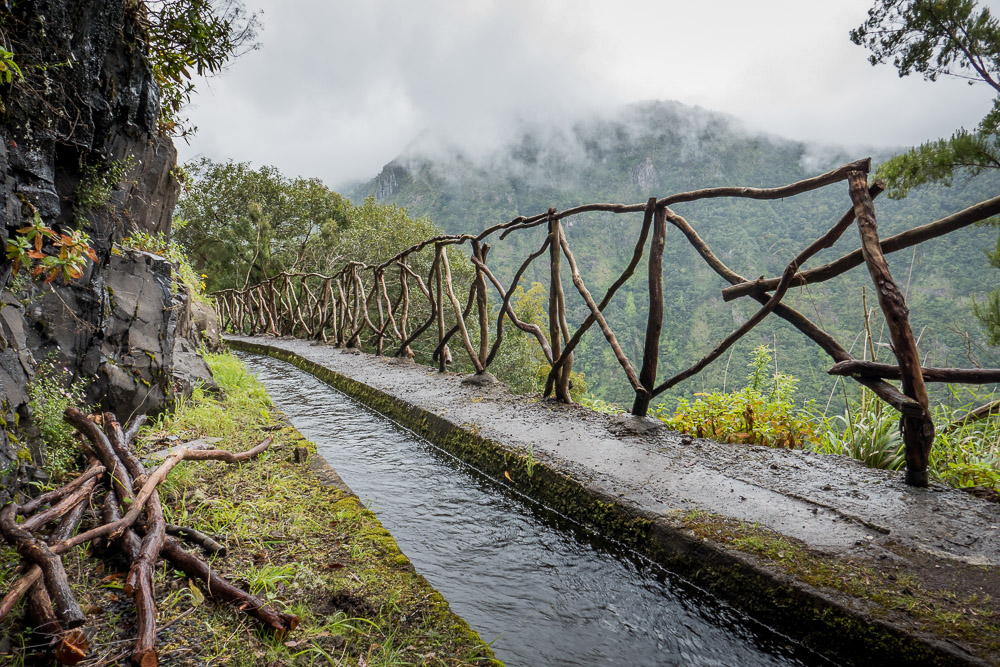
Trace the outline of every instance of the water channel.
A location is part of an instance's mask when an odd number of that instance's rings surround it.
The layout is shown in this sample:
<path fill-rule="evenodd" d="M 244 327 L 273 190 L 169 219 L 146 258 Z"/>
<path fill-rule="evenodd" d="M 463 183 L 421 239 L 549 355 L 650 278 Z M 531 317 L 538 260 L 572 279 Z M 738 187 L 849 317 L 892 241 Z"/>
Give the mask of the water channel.
<path fill-rule="evenodd" d="M 371 411 L 296 367 L 272 358 L 242 353 L 238 354 L 264 384 L 272 398 L 382 522 L 417 569 L 492 646 L 498 658 L 510 666 L 587 665 L 695 665 L 699 666 L 828 665 L 827 661 L 739 613 L 659 567 L 629 553 L 488 478 L 395 423 Z"/>

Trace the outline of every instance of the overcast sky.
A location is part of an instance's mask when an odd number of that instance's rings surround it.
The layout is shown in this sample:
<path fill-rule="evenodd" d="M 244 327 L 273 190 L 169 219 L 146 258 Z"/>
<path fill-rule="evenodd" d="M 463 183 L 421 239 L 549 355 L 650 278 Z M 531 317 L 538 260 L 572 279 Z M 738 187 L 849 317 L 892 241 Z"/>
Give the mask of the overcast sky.
<path fill-rule="evenodd" d="M 188 112 L 199 131 L 189 146 L 177 141 L 182 161 L 198 156 L 274 165 L 288 175 L 317 176 L 334 188 L 347 181 L 371 178 L 424 129 L 435 129 L 466 143 L 493 136 L 509 117 L 565 118 L 641 100 L 670 99 L 734 115 L 750 128 L 791 138 L 848 146 L 899 146 L 948 135 L 959 126 L 973 127 L 990 107 L 990 89 L 953 80 L 929 82 L 914 76 L 900 79 L 891 65 L 869 66 L 866 50 L 851 43 L 847 33 L 863 21 L 873 0 L 652 0 L 246 0 L 249 10 L 262 10 L 261 48 L 238 59 L 225 73 L 199 85 L 200 92 Z"/>

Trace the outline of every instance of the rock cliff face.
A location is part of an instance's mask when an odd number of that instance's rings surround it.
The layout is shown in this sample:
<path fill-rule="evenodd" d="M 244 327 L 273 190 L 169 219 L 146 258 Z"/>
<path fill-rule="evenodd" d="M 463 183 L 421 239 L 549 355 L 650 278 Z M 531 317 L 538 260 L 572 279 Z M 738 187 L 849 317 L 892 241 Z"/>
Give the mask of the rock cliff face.
<path fill-rule="evenodd" d="M 42 363 L 59 362 L 77 377 L 92 380 L 88 398 L 124 418 L 163 409 L 178 391 L 188 391 L 197 381 L 211 382 L 211 373 L 196 352 L 198 331 L 191 324 L 191 299 L 165 259 L 145 252 L 115 248 L 115 242 L 136 231 L 169 235 L 171 214 L 180 189 L 173 172 L 177 156 L 171 140 L 156 135 L 159 95 L 145 51 L 137 4 L 129 0 L 23 0 L 0 7 L 0 28 L 25 78 L 0 87 L 0 241 L 4 244 L 37 214 L 46 225 L 60 233 L 78 229 L 88 232 L 98 260 L 89 264 L 83 276 L 67 285 L 60 280 L 46 285 L 13 275 L 9 259 L 0 264 L 0 410 L 4 428 L 0 432 L 0 504 L 13 480 L 27 476 L 43 454 L 32 441 L 25 385 Z"/>

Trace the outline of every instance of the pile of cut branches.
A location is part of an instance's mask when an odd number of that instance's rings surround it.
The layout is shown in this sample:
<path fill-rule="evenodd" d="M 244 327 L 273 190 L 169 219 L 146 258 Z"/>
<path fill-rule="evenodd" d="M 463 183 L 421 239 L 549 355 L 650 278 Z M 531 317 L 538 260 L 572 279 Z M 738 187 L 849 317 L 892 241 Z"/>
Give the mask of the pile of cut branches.
<path fill-rule="evenodd" d="M 13 502 L 0 509 L 0 534 L 14 546 L 24 561 L 18 566 L 19 576 L 0 602 L 0 621 L 9 613 L 23 595 L 28 594 L 26 609 L 34 628 L 51 639 L 52 652 L 62 664 L 75 664 L 86 657 L 90 646 L 83 613 L 69 585 L 61 554 L 89 541 L 104 552 L 119 550 L 131 564 L 123 589 L 134 600 L 138 628 L 131 662 L 146 667 L 158 664 L 156 649 L 156 606 L 152 571 L 161 557 L 193 579 L 202 580 L 210 597 L 232 604 L 283 637 L 297 626 L 300 618 L 267 607 L 264 601 L 237 587 L 213 571 L 205 560 L 183 549 L 176 535 L 214 554 L 221 547 L 206 536 L 189 528 L 168 527 L 165 521 L 157 488 L 180 461 L 217 460 L 232 464 L 250 460 L 266 450 L 273 440 L 269 437 L 251 450 L 240 453 L 181 445 L 171 450 L 159 466 L 148 473 L 134 451 L 134 440 L 144 418 L 139 417 L 124 431 L 113 414 L 88 415 L 72 407 L 66 409 L 64 417 L 81 434 L 88 463 L 82 474 L 64 486 L 20 504 Z M 101 507 L 101 512 L 87 512 L 90 506 Z"/>

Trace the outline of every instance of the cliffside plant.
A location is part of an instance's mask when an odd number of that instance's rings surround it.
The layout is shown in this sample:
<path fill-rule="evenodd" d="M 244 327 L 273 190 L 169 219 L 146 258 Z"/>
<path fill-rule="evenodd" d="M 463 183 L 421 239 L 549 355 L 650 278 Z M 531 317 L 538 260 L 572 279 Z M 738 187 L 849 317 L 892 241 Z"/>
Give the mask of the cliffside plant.
<path fill-rule="evenodd" d="M 78 224 L 84 222 L 84 215 L 88 212 L 102 209 L 108 204 L 115 189 L 124 184 L 127 175 L 135 165 L 135 157 L 129 156 L 123 160 L 112 160 L 106 164 L 94 164 L 88 165 L 81 163 L 82 178 L 76 189 L 75 216 Z"/>
<path fill-rule="evenodd" d="M 0 47 L 0 80 L 4 83 L 9 84 L 16 80 L 24 79 L 19 65 L 15 62 L 13 53 L 5 48 Z"/>
<path fill-rule="evenodd" d="M 6 247 L 6 257 L 12 262 L 12 271 L 15 276 L 22 270 L 30 271 L 31 275 L 36 278 L 44 276 L 44 282 L 49 283 L 61 277 L 66 284 L 81 277 L 89 259 L 96 262 L 97 256 L 90 244 L 90 237 L 86 232 L 79 230 L 71 230 L 69 234 L 60 234 L 44 225 L 37 211 L 33 211 L 31 223 L 27 226 L 17 230 L 17 234 L 8 239 Z M 46 254 L 43 250 L 46 240 L 50 241 L 57 254 Z"/>
<path fill-rule="evenodd" d="M 83 407 L 85 403 L 85 393 L 90 381 L 82 379 L 74 380 L 68 369 L 50 358 L 42 364 L 27 387 L 33 423 L 38 426 L 45 448 L 45 466 L 51 476 L 58 477 L 72 468 L 78 451 L 77 444 L 74 438 L 74 428 L 64 421 L 63 414 L 67 406 Z"/>
<path fill-rule="evenodd" d="M 235 0 L 144 0 L 140 19 L 147 29 L 150 58 L 154 75 L 160 88 L 161 104 L 159 123 L 160 132 L 169 135 L 187 137 L 197 129 L 189 125 L 181 113 L 182 108 L 190 101 L 194 93 L 193 75 L 206 76 L 219 73 L 229 60 L 259 47 L 255 40 L 260 24 L 257 13 L 248 14 L 243 4 Z"/>

